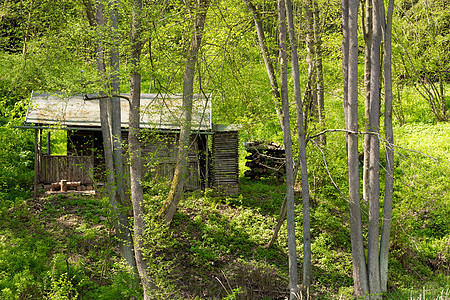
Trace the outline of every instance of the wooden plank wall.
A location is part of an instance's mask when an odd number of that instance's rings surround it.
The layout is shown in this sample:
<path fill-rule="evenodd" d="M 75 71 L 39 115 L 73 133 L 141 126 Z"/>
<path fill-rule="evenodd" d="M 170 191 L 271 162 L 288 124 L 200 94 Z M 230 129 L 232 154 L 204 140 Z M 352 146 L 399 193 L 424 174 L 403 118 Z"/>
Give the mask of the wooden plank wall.
<path fill-rule="evenodd" d="M 228 131 L 226 132 L 215 132 L 213 137 L 212 148 L 212 183 L 213 187 L 223 192 L 227 195 L 234 195 L 239 193 L 239 156 L 238 152 L 239 142 L 238 131 Z"/>
<path fill-rule="evenodd" d="M 58 182 L 62 180 L 75 181 L 81 181 L 81 184 L 93 184 L 93 177 L 94 163 L 93 156 L 76 156 L 54 155 L 41 155 L 40 164 L 38 174 L 38 183 L 49 184 L 54 182 Z"/>
<path fill-rule="evenodd" d="M 146 173 L 151 176 L 159 176 L 167 179 L 172 180 L 177 161 L 178 139 L 179 134 L 175 133 L 169 133 L 165 134 L 153 134 L 144 139 L 142 143 L 142 154 L 144 166 L 144 174 Z M 188 190 L 196 190 L 201 188 L 200 172 L 198 154 L 198 144 L 196 135 L 191 135 L 188 162 L 189 174 L 187 179 L 185 188 Z"/>

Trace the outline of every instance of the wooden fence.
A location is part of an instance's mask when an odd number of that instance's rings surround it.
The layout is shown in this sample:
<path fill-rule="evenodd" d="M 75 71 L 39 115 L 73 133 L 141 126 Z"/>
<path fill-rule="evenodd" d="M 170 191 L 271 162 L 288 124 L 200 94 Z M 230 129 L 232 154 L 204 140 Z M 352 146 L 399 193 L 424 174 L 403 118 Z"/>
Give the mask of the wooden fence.
<path fill-rule="evenodd" d="M 94 164 L 94 156 L 77 156 L 55 155 L 41 155 L 39 160 L 38 175 L 38 183 L 49 184 L 54 182 L 58 182 L 62 180 L 75 181 L 79 181 L 83 184 L 93 184 Z"/>

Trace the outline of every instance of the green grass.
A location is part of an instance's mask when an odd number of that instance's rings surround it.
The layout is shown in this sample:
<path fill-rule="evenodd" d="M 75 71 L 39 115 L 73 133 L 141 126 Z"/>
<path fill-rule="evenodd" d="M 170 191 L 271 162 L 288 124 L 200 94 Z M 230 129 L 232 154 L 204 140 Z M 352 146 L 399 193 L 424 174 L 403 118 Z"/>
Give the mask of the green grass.
<path fill-rule="evenodd" d="M 112 229 L 108 222 L 99 220 L 99 216 L 107 216 L 107 211 L 101 199 L 86 197 L 75 198 L 60 196 L 51 196 L 35 200 L 19 201 L 2 211 L 0 218 L 1 223 L 0 230 L 0 299 L 45 299 L 49 297 L 53 299 L 74 299 L 75 294 L 81 294 L 87 299 L 100 299 L 98 296 L 103 287 L 109 286 L 109 289 L 118 292 L 110 297 L 101 296 L 101 299 L 116 299 L 120 294 L 118 286 L 114 281 L 120 282 L 127 276 L 118 263 L 116 244 L 111 234 Z"/>

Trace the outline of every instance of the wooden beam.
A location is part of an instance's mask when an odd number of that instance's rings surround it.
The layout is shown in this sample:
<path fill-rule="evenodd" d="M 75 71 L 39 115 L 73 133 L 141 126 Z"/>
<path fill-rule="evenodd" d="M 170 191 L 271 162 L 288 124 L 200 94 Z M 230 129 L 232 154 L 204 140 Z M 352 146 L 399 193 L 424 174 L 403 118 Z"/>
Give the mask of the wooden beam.
<path fill-rule="evenodd" d="M 34 148 L 35 156 L 34 173 L 35 171 L 34 178 L 34 189 L 33 196 L 36 200 L 37 194 L 37 190 L 38 172 L 38 129 L 35 129 L 35 135 Z"/>
<path fill-rule="evenodd" d="M 51 155 L 51 133 L 49 130 L 47 133 L 47 155 Z"/>

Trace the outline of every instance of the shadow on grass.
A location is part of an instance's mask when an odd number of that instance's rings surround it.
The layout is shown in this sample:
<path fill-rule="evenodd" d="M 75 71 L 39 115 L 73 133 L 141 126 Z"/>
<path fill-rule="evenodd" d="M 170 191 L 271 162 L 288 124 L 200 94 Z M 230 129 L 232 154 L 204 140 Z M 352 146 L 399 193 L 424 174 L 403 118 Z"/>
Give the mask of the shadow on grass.
<path fill-rule="evenodd" d="M 240 208 L 231 208 L 219 203 L 214 207 L 200 198 L 195 202 L 189 201 L 184 207 L 180 207 L 171 224 L 172 233 L 176 241 L 172 250 L 171 258 L 176 260 L 177 269 L 180 273 L 180 286 L 184 298 L 200 297 L 204 299 L 216 299 L 234 294 L 239 295 L 238 299 L 285 299 L 288 283 L 286 277 L 280 270 L 287 269 L 287 258 L 281 249 L 274 247 L 270 249 L 263 248 L 248 231 L 246 222 L 238 216 L 241 212 Z"/>

